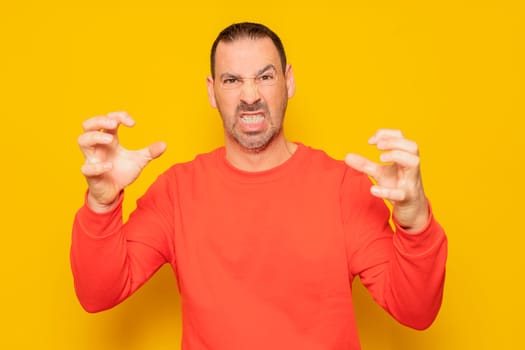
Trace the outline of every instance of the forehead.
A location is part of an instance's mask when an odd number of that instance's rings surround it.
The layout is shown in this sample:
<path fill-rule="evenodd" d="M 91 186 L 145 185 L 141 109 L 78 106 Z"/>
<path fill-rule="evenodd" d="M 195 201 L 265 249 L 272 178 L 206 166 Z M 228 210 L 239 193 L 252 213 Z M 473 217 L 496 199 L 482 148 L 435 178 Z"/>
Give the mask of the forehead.
<path fill-rule="evenodd" d="M 257 39 L 243 38 L 230 42 L 220 42 L 217 47 L 215 57 L 215 70 L 217 75 L 225 73 L 232 73 L 244 75 L 250 75 L 255 73 L 262 68 L 268 65 L 274 65 L 277 69 L 281 66 L 280 61 L 280 57 L 276 47 L 270 38 L 265 37 Z"/>

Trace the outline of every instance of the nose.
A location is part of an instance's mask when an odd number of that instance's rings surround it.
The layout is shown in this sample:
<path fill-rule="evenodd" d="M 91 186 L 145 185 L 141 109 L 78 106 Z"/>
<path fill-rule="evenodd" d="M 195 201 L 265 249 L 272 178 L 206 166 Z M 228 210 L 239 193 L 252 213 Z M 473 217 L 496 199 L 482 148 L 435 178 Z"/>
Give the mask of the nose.
<path fill-rule="evenodd" d="M 259 101 L 260 97 L 258 87 L 255 81 L 255 79 L 245 79 L 241 87 L 240 95 L 241 101 L 242 101 L 247 104 L 253 104 Z"/>

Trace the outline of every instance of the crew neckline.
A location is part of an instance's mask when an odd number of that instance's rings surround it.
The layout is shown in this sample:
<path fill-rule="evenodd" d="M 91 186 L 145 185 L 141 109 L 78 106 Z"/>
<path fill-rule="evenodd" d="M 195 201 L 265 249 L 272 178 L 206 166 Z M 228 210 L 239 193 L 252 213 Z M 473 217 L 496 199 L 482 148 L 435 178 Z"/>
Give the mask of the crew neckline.
<path fill-rule="evenodd" d="M 246 183 L 261 183 L 275 180 L 285 175 L 295 168 L 296 166 L 305 155 L 307 147 L 300 143 L 294 142 L 297 146 L 296 150 L 291 156 L 291 157 L 281 164 L 275 167 L 261 171 L 248 171 L 237 168 L 227 161 L 226 156 L 226 150 L 224 146 L 220 148 L 215 152 L 215 156 L 218 167 L 224 178 Z"/>

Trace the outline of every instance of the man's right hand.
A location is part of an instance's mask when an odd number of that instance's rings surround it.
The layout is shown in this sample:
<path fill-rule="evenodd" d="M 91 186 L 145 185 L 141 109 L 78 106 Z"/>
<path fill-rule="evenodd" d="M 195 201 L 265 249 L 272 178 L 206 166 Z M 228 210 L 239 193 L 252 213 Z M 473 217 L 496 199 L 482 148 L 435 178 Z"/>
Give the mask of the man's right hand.
<path fill-rule="evenodd" d="M 118 140 L 118 128 L 121 124 L 130 128 L 136 123 L 126 112 L 114 112 L 106 115 L 90 118 L 83 123 L 84 133 L 78 137 L 78 143 L 85 158 L 85 162 L 81 170 L 87 181 L 89 189 L 87 203 L 90 208 L 97 212 L 106 212 L 112 209 L 122 190 L 137 179 L 143 168 L 152 160 L 160 156 L 166 149 L 166 143 L 158 142 L 139 150 L 128 150 L 121 146 Z"/>

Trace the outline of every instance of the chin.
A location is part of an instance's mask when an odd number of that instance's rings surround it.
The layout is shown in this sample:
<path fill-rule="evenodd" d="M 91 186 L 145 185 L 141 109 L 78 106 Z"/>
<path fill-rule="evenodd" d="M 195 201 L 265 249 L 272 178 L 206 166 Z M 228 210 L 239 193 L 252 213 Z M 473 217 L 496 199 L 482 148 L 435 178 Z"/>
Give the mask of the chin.
<path fill-rule="evenodd" d="M 278 135 L 281 133 L 281 129 L 273 128 L 260 132 L 244 133 L 239 134 L 235 132 L 231 132 L 229 136 L 234 142 L 244 150 L 251 153 L 259 153 L 265 150 L 276 140 Z"/>
<path fill-rule="evenodd" d="M 275 138 L 275 134 L 272 134 L 272 135 L 259 137 L 259 139 L 254 140 L 246 139 L 242 140 L 236 139 L 237 143 L 245 150 L 252 153 L 258 153 L 267 149 L 269 145 L 273 142 Z"/>

